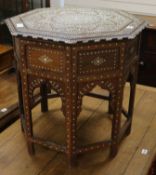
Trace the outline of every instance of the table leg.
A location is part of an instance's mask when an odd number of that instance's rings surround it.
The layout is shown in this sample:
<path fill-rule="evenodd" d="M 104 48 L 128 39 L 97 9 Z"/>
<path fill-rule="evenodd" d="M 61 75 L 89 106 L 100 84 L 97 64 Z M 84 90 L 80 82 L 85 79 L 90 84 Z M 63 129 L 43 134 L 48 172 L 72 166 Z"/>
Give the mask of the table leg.
<path fill-rule="evenodd" d="M 28 147 L 28 151 L 30 154 L 34 154 L 34 143 L 32 143 L 32 140 L 31 140 L 33 136 L 33 128 L 32 117 L 31 108 L 29 94 L 29 85 L 28 76 L 24 73 L 23 72 L 22 79 L 22 88 L 23 98 L 24 112 L 25 116 L 24 114 L 25 126 L 25 133 Z"/>
<path fill-rule="evenodd" d="M 66 152 L 68 160 L 70 166 L 72 166 L 76 165 L 76 138 L 77 122 L 77 115 L 78 117 L 77 106 L 76 93 L 69 93 L 68 91 L 69 97 L 67 94 L 64 106 L 64 111 L 66 126 L 66 146 L 67 144 Z M 71 95 L 72 94 L 74 95 Z"/>
<path fill-rule="evenodd" d="M 109 114 L 113 114 L 112 105 L 112 96 L 111 92 L 109 96 L 108 107 L 108 112 Z"/>
<path fill-rule="evenodd" d="M 47 92 L 48 94 L 46 83 L 42 84 L 41 84 L 40 90 L 41 98 L 41 111 L 43 112 L 47 112 L 48 110 L 48 103 Z"/>
<path fill-rule="evenodd" d="M 128 121 L 130 121 L 130 124 L 126 131 L 126 135 L 129 135 L 131 131 L 132 122 L 132 118 L 134 109 L 135 93 L 136 89 L 136 85 L 137 77 L 135 73 L 132 75 L 131 74 L 130 81 L 130 97 L 129 101 L 128 114 Z"/>
<path fill-rule="evenodd" d="M 18 96 L 19 111 L 19 113 L 21 121 L 21 128 L 23 132 L 25 127 L 24 124 L 24 112 L 23 103 L 22 88 L 21 77 L 20 73 L 18 69 L 16 69 L 17 84 Z"/>
<path fill-rule="evenodd" d="M 114 105 L 113 108 L 113 112 L 112 129 L 112 137 L 111 135 L 112 139 L 111 149 L 110 156 L 111 158 L 115 157 L 118 151 L 119 144 L 120 140 L 119 139 L 121 124 L 121 118 L 122 108 L 123 92 L 123 87 L 120 87 L 120 88 L 116 90 L 114 94 L 112 94 L 112 101 Z"/>
<path fill-rule="evenodd" d="M 77 126 L 76 128 L 77 124 L 76 126 L 77 118 L 76 113 L 73 113 L 75 112 L 70 109 L 71 108 L 65 107 L 68 108 L 66 112 L 66 134 L 67 150 L 66 150 L 68 161 L 70 166 L 72 166 L 76 164 L 76 130 Z"/>

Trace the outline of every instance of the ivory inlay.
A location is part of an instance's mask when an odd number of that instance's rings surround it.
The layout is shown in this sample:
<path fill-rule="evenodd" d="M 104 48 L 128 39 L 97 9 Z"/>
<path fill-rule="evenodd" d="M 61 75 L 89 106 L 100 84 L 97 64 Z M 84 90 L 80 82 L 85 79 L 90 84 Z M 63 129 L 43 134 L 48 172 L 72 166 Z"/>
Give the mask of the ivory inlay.
<path fill-rule="evenodd" d="M 56 41 L 62 41 L 68 43 L 75 43 L 79 41 L 86 42 L 91 41 L 89 40 L 99 41 L 103 39 L 107 40 L 129 38 L 133 38 L 146 26 L 146 22 L 126 12 L 116 10 L 101 8 L 79 8 L 73 7 L 58 8 L 52 7 L 54 8 L 49 8 L 37 9 L 17 16 L 10 19 L 6 21 L 9 27 L 12 34 L 13 35 L 32 36 L 30 37 L 37 38 L 50 39 Z M 23 23 L 24 27 L 20 28 L 16 26 L 19 23 Z"/>
<path fill-rule="evenodd" d="M 38 60 L 40 60 L 42 63 L 47 64 L 53 62 L 53 60 L 46 55 L 43 55 L 39 57 Z"/>

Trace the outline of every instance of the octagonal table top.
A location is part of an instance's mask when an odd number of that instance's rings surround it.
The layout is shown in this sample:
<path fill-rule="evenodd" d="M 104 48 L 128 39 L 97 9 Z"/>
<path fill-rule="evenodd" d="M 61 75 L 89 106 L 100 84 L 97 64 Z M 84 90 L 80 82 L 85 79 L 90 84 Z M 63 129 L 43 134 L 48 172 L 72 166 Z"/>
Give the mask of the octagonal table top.
<path fill-rule="evenodd" d="M 55 41 L 61 41 L 67 43 L 75 43 L 80 41 L 87 42 L 91 40 L 96 41 L 104 40 L 121 39 L 126 38 L 130 39 L 135 38 L 137 34 L 144 29 L 147 24 L 144 20 L 140 19 L 135 16 L 123 11 L 101 8 L 78 8 L 72 7 L 56 8 L 45 8 L 33 10 L 6 20 L 6 22 L 12 35 L 15 36 L 21 35 L 24 37 L 40 38 L 45 39 L 49 39 Z"/>

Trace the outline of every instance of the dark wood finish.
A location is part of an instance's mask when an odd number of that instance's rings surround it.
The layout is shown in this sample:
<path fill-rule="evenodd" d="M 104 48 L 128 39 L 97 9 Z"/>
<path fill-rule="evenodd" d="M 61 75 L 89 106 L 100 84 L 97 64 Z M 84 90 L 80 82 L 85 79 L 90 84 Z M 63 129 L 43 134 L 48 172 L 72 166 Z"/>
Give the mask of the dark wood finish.
<path fill-rule="evenodd" d="M 22 131 L 24 131 L 23 124 L 22 124 L 24 120 L 24 110 L 23 101 L 22 90 L 21 75 L 18 68 L 19 67 L 16 67 L 16 74 L 17 80 L 17 84 L 18 98 L 18 108 L 21 121 L 21 127 Z M 17 66 L 17 60 L 16 61 L 16 66 Z"/>
<path fill-rule="evenodd" d="M 1 16 L 2 14 L 4 18 L 2 19 L 13 16 L 22 12 L 22 0 L 18 1 L 20 0 L 11 0 L 9 1 L 1 0 L 0 5 L 0 10 L 1 10 L 0 12 L 2 13 Z"/>
<path fill-rule="evenodd" d="M 142 33 L 141 51 L 140 56 L 140 61 L 138 83 L 142 84 L 156 87 L 156 68 L 155 70 L 156 64 L 156 17 L 154 18 L 153 16 L 152 21 L 152 22 L 148 19 L 146 20 L 149 20 L 149 25 Z M 155 25 L 153 22 L 155 18 Z"/>
<path fill-rule="evenodd" d="M 0 23 L 0 44 L 10 44 L 10 46 L 12 42 L 11 39 L 11 35 L 7 27 L 3 22 L 1 25 Z"/>
<path fill-rule="evenodd" d="M 81 43 L 68 45 L 68 44 L 56 42 L 33 39 L 29 38 L 15 37 L 15 51 L 18 62 L 17 63 L 18 70 L 21 76 L 22 90 L 24 109 L 24 115 L 22 121 L 22 123 L 26 137 L 29 153 L 34 154 L 34 142 L 52 149 L 66 153 L 71 166 L 73 164 L 78 154 L 95 150 L 98 150 L 109 146 L 111 147 L 110 156 L 113 157 L 117 154 L 120 142 L 124 137 L 130 133 L 131 128 L 135 91 L 135 87 L 137 75 L 139 40 L 139 36 L 132 40 L 112 41 L 107 42 L 103 41 L 95 43 Z M 86 146 L 78 146 L 76 137 L 77 127 L 77 118 L 81 111 L 82 98 L 92 90 L 98 84 L 100 87 L 109 91 L 111 95 L 110 106 L 113 117 L 112 122 L 112 131 L 111 138 L 112 139 Z M 52 142 L 48 142 L 43 139 L 34 137 L 33 132 L 33 127 L 31 110 L 35 103 L 34 95 L 34 91 L 37 87 L 41 87 L 42 92 L 44 88 L 44 93 L 41 92 L 42 98 L 46 101 L 47 96 L 45 96 L 45 85 L 49 88 L 51 88 L 57 92 L 61 98 L 62 102 L 62 110 L 65 117 L 66 129 L 66 144 L 62 146 Z M 131 87 L 129 105 L 129 109 L 126 116 L 127 120 L 121 128 L 121 119 L 123 95 L 124 86 L 127 80 L 129 79 Z"/>
<path fill-rule="evenodd" d="M 155 175 L 156 173 L 156 155 L 155 157 L 150 168 L 148 173 L 146 174 L 149 175 Z"/>
<path fill-rule="evenodd" d="M 22 0 L 23 6 L 23 12 L 29 11 L 30 10 L 36 8 L 34 4 L 36 4 L 34 2 L 36 1 L 33 0 Z M 38 0 L 41 8 L 46 7 L 50 7 L 50 0 Z"/>
<path fill-rule="evenodd" d="M 110 97 L 109 96 L 105 96 L 93 93 L 88 93 L 84 95 L 88 96 L 101 99 L 106 100 L 110 100 Z"/>
<path fill-rule="evenodd" d="M 25 12 L 29 10 L 29 0 L 23 0 L 22 3 L 23 12 Z"/>
<path fill-rule="evenodd" d="M 6 112 L 0 112 L 0 132 L 1 132 L 12 123 L 18 119 L 19 117 L 19 110 L 17 102 L 16 104 L 14 104 L 9 107 Z"/>
<path fill-rule="evenodd" d="M 40 88 L 41 100 L 41 111 L 43 112 L 47 112 L 48 110 L 48 100 L 47 102 L 48 97 L 47 94 L 48 96 L 47 88 L 46 84 L 42 84 Z"/>
<path fill-rule="evenodd" d="M 50 0 L 45 0 L 46 2 L 46 7 L 50 7 Z"/>

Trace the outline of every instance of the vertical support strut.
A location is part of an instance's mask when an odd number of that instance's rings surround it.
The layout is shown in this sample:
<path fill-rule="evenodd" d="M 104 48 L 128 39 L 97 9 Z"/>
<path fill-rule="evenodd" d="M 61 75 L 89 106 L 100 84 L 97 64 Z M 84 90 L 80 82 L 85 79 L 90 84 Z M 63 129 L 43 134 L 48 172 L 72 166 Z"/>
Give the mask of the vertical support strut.
<path fill-rule="evenodd" d="M 47 88 L 46 83 L 42 83 L 44 84 L 41 84 L 40 90 L 41 98 L 41 111 L 43 112 L 47 112 L 48 110 L 48 100 L 47 95 L 48 91 Z"/>
<path fill-rule="evenodd" d="M 119 143 L 119 138 L 121 126 L 121 119 L 122 107 L 123 91 L 123 86 L 120 87 L 116 89 L 115 94 L 112 94 L 112 101 L 114 104 L 113 112 L 112 129 L 112 134 L 111 139 L 112 137 L 112 142 L 110 156 L 111 158 L 115 157 L 118 151 Z"/>
<path fill-rule="evenodd" d="M 77 108 L 78 108 L 77 101 L 77 94 L 76 71 L 76 56 L 72 55 L 72 48 L 69 46 L 67 46 L 66 49 L 66 73 L 65 92 L 65 101 L 64 108 L 66 124 L 66 141 L 67 145 L 66 152 L 68 160 L 70 166 L 75 165 L 76 161 L 76 139 L 77 121 L 77 117 L 78 113 Z"/>

